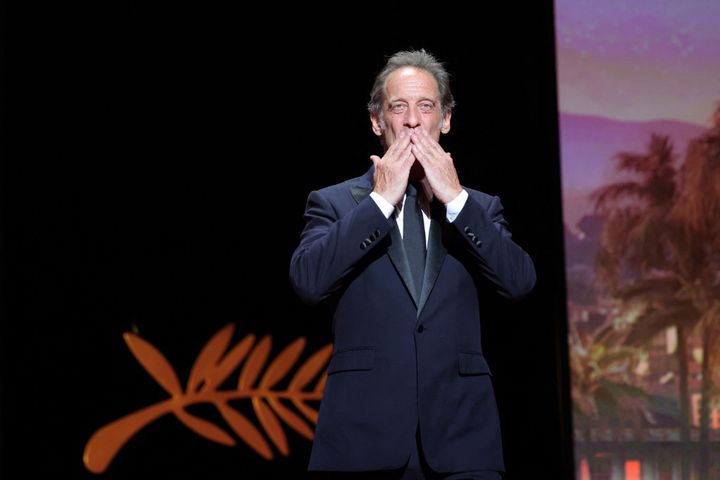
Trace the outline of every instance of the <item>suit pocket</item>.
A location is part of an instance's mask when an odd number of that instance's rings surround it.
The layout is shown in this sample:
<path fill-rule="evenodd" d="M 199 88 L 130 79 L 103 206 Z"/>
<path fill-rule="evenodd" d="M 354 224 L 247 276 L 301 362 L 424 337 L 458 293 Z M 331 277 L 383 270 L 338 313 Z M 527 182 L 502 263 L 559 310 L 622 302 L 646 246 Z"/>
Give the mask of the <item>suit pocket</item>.
<path fill-rule="evenodd" d="M 458 358 L 459 363 L 458 366 L 460 375 L 492 375 L 488 365 L 483 355 L 479 353 L 459 353 Z"/>
<path fill-rule="evenodd" d="M 370 347 L 363 347 L 354 349 L 335 352 L 332 357 L 328 369 L 328 375 L 344 371 L 370 370 L 374 368 L 375 360 L 375 349 Z"/>

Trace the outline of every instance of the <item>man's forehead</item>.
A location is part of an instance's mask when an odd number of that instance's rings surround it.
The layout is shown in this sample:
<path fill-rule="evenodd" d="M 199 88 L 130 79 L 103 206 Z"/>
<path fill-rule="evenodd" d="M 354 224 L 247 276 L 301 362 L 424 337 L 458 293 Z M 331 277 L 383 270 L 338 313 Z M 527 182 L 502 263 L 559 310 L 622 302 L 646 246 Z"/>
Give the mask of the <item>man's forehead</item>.
<path fill-rule="evenodd" d="M 408 96 L 420 98 L 427 98 L 435 100 L 439 95 L 439 91 L 436 79 L 431 73 L 425 70 L 412 67 L 404 67 L 393 72 L 389 75 L 384 88 L 387 99 L 399 98 Z"/>

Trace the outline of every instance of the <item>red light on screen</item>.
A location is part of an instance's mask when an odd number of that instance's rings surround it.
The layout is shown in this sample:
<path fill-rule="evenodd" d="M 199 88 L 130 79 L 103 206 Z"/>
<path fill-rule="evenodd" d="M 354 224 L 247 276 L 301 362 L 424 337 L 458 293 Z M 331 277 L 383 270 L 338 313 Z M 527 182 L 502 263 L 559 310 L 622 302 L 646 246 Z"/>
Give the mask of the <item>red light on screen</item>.
<path fill-rule="evenodd" d="M 639 460 L 627 460 L 625 463 L 625 480 L 641 480 L 641 465 Z"/>
<path fill-rule="evenodd" d="M 584 458 L 580 460 L 580 480 L 590 480 L 590 476 L 588 460 Z"/>

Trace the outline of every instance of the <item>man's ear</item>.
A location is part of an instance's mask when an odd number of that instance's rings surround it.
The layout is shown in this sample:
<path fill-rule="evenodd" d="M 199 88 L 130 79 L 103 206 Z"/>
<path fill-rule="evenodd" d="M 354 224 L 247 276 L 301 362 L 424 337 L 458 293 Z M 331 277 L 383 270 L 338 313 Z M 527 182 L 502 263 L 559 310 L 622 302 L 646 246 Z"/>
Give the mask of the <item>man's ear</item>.
<path fill-rule="evenodd" d="M 382 136 L 384 132 L 383 129 L 382 123 L 377 114 L 377 113 L 374 112 L 370 114 L 370 120 L 372 124 L 372 129 L 376 136 Z"/>
<path fill-rule="evenodd" d="M 446 134 L 450 131 L 451 121 L 452 112 L 448 112 L 442 119 L 440 127 L 441 133 Z"/>

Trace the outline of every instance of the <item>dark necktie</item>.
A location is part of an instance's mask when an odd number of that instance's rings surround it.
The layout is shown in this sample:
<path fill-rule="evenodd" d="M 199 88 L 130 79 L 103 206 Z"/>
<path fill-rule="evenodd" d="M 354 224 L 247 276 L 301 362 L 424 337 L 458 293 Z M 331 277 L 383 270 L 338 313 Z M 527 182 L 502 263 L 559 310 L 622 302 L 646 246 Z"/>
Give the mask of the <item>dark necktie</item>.
<path fill-rule="evenodd" d="M 406 197 L 403 208 L 403 241 L 405 248 L 416 291 L 417 298 L 419 298 L 422 288 L 425 264 L 426 251 L 425 232 L 422 212 L 418 200 L 418 189 L 421 186 L 417 184 L 408 184 L 406 192 Z"/>

